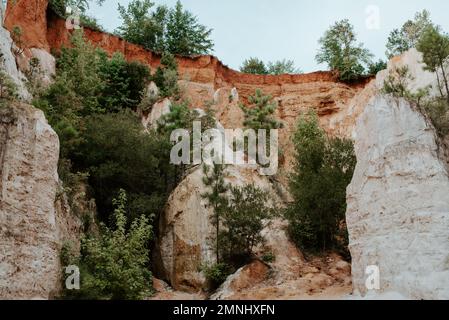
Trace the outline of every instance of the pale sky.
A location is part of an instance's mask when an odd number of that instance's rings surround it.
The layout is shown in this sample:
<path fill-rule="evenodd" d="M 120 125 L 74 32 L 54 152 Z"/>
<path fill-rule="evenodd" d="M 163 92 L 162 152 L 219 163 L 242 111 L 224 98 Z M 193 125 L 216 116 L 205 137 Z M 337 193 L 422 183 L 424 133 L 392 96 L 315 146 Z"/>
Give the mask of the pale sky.
<path fill-rule="evenodd" d="M 430 11 L 433 21 L 449 32 L 449 1 L 443 0 L 281 0 L 182 0 L 183 5 L 198 17 L 201 23 L 213 29 L 212 37 L 215 43 L 214 54 L 225 64 L 237 70 L 244 59 L 254 56 L 266 61 L 271 61 L 285 58 L 295 60 L 296 66 L 307 72 L 324 70 L 325 66 L 316 64 L 315 59 L 319 39 L 332 23 L 347 17 L 355 27 L 359 41 L 379 58 L 385 58 L 385 45 L 390 32 L 414 16 L 415 12 L 426 9 Z M 92 5 L 89 13 L 97 19 L 111 33 L 122 23 L 117 10 L 118 4 L 127 5 L 130 0 L 106 0 L 102 7 Z M 153 0 L 157 4 L 175 5 L 176 0 Z"/>

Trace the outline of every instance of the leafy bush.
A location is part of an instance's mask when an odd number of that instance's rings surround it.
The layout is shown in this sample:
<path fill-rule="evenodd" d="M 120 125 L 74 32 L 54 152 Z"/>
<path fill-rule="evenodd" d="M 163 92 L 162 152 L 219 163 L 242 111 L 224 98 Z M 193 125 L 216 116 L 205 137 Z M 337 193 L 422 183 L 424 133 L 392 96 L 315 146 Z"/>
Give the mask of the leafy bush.
<path fill-rule="evenodd" d="M 368 74 L 371 75 L 377 75 L 377 73 L 383 70 L 387 69 L 387 62 L 386 62 L 382 60 L 377 61 L 379 62 L 370 63 L 369 65 Z"/>
<path fill-rule="evenodd" d="M 243 64 L 240 68 L 241 73 L 255 74 L 259 74 L 263 75 L 268 73 L 267 67 L 266 67 L 264 62 L 260 59 L 251 57 L 243 62 Z"/>
<path fill-rule="evenodd" d="M 385 80 L 383 85 L 382 92 L 385 94 L 389 94 L 397 98 L 411 98 L 411 93 L 408 88 L 409 81 L 414 80 L 407 65 L 402 67 L 397 67 L 390 71 L 389 75 Z"/>
<path fill-rule="evenodd" d="M 101 113 L 105 111 L 101 106 L 100 101 L 100 97 L 105 85 L 99 73 L 100 66 L 106 62 L 107 58 L 105 53 L 94 48 L 89 42 L 85 41 L 82 32 L 76 31 L 73 36 L 72 41 L 73 47 L 63 49 L 60 56 L 57 61 L 57 74 L 53 83 L 49 86 L 47 90 L 34 100 L 33 104 L 44 111 L 50 124 L 55 130 L 59 137 L 61 142 L 61 157 L 66 158 L 76 149 L 81 141 L 81 124 L 83 117 L 96 113 Z"/>
<path fill-rule="evenodd" d="M 290 60 L 285 59 L 272 62 L 268 62 L 267 65 L 262 61 L 257 58 L 250 58 L 245 60 L 240 68 L 240 72 L 251 74 L 259 74 L 264 75 L 268 74 L 270 75 L 293 74 L 299 74 L 303 72 L 300 69 L 296 68 L 294 62 Z"/>
<path fill-rule="evenodd" d="M 86 27 L 92 30 L 101 32 L 105 32 L 105 30 L 102 25 L 100 25 L 97 19 L 93 17 L 89 16 L 85 14 L 82 14 L 80 17 L 80 23 L 82 27 Z"/>
<path fill-rule="evenodd" d="M 365 74 L 365 66 L 370 64 L 372 55 L 368 50 L 364 48 L 362 43 L 357 43 L 356 35 L 353 27 L 348 20 L 343 20 L 334 24 L 319 41 L 321 47 L 319 52 L 316 57 L 317 63 L 326 63 L 331 70 L 338 71 L 340 79 L 343 81 L 351 81 L 356 80 Z"/>
<path fill-rule="evenodd" d="M 295 148 L 295 167 L 290 179 L 290 191 L 294 199 L 286 210 L 286 217 L 289 221 L 289 233 L 297 245 L 304 250 L 311 252 L 319 250 L 339 249 L 347 251 L 347 231 L 342 226 L 345 218 L 346 204 L 346 189 L 351 180 L 356 163 L 356 159 L 351 141 L 334 138 L 328 138 L 324 132 L 319 126 L 318 117 L 313 113 L 302 117 L 299 121 L 293 140 Z"/>
<path fill-rule="evenodd" d="M 86 12 L 89 8 L 91 0 L 49 0 L 49 8 L 54 12 L 61 17 L 65 18 L 68 16 L 66 12 L 67 8 L 71 8 L 72 12 L 77 9 L 79 10 L 80 18 L 80 22 L 81 26 L 89 28 L 96 31 L 104 32 L 103 28 L 98 22 L 98 20 L 86 14 Z M 105 0 L 97 0 L 96 3 L 101 5 Z"/>
<path fill-rule="evenodd" d="M 173 55 L 168 53 L 163 53 L 161 60 L 161 64 L 158 68 L 153 76 L 153 80 L 159 89 L 160 91 L 160 96 L 164 98 L 168 97 L 172 97 L 178 100 L 180 91 L 178 84 L 178 68 L 176 60 Z"/>
<path fill-rule="evenodd" d="M 423 109 L 430 118 L 439 135 L 442 137 L 449 135 L 449 105 L 446 98 L 436 97 L 438 98 L 431 99 L 423 103 Z"/>
<path fill-rule="evenodd" d="M 267 252 L 262 255 L 262 261 L 266 263 L 272 263 L 276 261 L 276 256 L 271 252 Z"/>
<path fill-rule="evenodd" d="M 109 60 L 105 52 L 96 48 L 84 38 L 82 31 L 75 31 L 72 37 L 72 48 L 63 48 L 57 60 L 57 74 L 53 83 L 34 100 L 33 104 L 44 111 L 50 123 L 57 133 L 61 142 L 61 158 L 70 158 L 81 142 L 84 118 L 94 114 L 101 114 L 107 112 L 115 112 L 127 108 L 136 109 L 142 97 L 145 86 L 149 79 L 149 71 L 147 67 L 137 62 L 127 62 L 120 53 L 115 55 Z"/>
<path fill-rule="evenodd" d="M 18 89 L 16 84 L 13 80 L 4 70 L 0 70 L 0 105 L 4 105 L 5 101 L 9 101 L 14 100 L 18 98 Z"/>
<path fill-rule="evenodd" d="M 91 0 L 50 0 L 49 3 L 49 7 L 56 13 L 62 17 L 66 17 L 66 9 L 67 7 L 79 9 L 82 13 L 86 12 L 89 8 L 89 3 L 90 5 Z M 99 4 L 103 4 L 104 0 L 96 0 L 95 2 Z"/>
<path fill-rule="evenodd" d="M 222 252 L 221 256 L 225 257 L 225 261 L 232 262 L 239 262 L 242 258 L 242 262 L 253 255 L 253 249 L 264 242 L 261 232 L 267 225 L 274 214 L 274 210 L 267 205 L 269 198 L 268 193 L 253 185 L 247 185 L 243 187 L 235 187 L 231 188 L 229 197 L 226 208 L 221 217 L 223 229 L 220 233 L 220 248 Z"/>
<path fill-rule="evenodd" d="M 148 67 L 138 62 L 127 62 L 121 53 L 116 53 L 110 60 L 104 61 L 104 64 L 100 68 L 101 76 L 105 84 L 100 101 L 101 105 L 109 112 L 116 112 L 125 108 L 127 108 L 135 110 L 141 101 L 143 96 L 144 90 L 150 79 L 150 72 Z"/>
<path fill-rule="evenodd" d="M 294 61 L 290 60 L 282 59 L 284 60 L 280 60 L 273 62 L 269 62 L 268 65 L 268 74 L 274 75 L 289 74 L 299 74 L 303 72 L 299 69 L 295 67 Z"/>
<path fill-rule="evenodd" d="M 216 264 L 210 265 L 206 265 L 202 267 L 201 266 L 201 270 L 204 274 L 206 278 L 209 282 L 209 284 L 212 290 L 218 288 L 221 284 L 225 282 L 228 276 L 232 274 L 232 270 L 227 264 L 223 263 L 218 263 Z"/>
<path fill-rule="evenodd" d="M 149 269 L 149 241 L 152 236 L 152 230 L 149 219 L 143 216 L 133 221 L 128 228 L 125 208 L 127 202 L 126 193 L 121 190 L 117 199 L 113 201 L 115 208 L 113 215 L 115 227 L 109 228 L 103 225 L 101 234 L 96 237 L 92 236 L 85 238 L 82 242 L 81 255 L 69 263 L 80 266 L 80 290 L 66 292 L 67 298 L 84 299 L 121 299 L 132 300 L 141 299 L 151 294 L 152 275 Z M 66 252 L 64 259 L 70 260 Z"/>
<path fill-rule="evenodd" d="M 170 158 L 171 143 L 165 136 L 161 136 L 154 132 L 148 134 L 144 133 L 138 118 L 129 112 L 113 114 L 97 115 L 86 118 L 83 139 L 73 158 L 77 168 L 89 172 L 89 182 L 93 190 L 99 212 L 103 218 L 107 218 L 108 213 L 112 211 L 112 198 L 120 189 L 124 189 L 129 197 L 128 213 L 140 216 L 142 214 L 148 217 L 158 214 L 161 210 L 169 193 L 174 186 L 174 169 L 169 160 Z"/>

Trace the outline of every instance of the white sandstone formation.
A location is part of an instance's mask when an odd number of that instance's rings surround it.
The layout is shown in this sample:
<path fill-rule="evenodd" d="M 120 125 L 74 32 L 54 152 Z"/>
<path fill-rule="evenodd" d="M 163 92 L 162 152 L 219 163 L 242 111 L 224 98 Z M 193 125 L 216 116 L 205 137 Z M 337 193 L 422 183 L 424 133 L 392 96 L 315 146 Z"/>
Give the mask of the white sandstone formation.
<path fill-rule="evenodd" d="M 215 262 L 214 245 L 214 228 L 211 221 L 213 213 L 206 200 L 202 195 L 208 190 L 203 182 L 203 168 L 198 167 L 182 181 L 169 198 L 164 214 L 160 218 L 158 239 L 155 260 L 158 278 L 168 281 L 174 289 L 190 292 L 197 292 L 206 288 L 206 280 L 199 268 L 205 264 L 211 264 Z M 226 171 L 227 175 L 225 181 L 234 186 L 242 186 L 253 183 L 264 190 L 275 196 L 275 192 L 267 178 L 259 175 L 256 169 L 234 166 L 229 166 Z"/>
<path fill-rule="evenodd" d="M 26 79 L 23 73 L 18 70 L 15 57 L 12 51 L 13 45 L 13 41 L 11 38 L 9 31 L 0 26 L 0 51 L 1 55 L 0 64 L 0 69 L 5 71 L 13 80 L 17 86 L 18 90 L 18 95 L 23 101 L 27 101 L 31 100 L 31 96 L 27 89 L 25 85 Z"/>
<path fill-rule="evenodd" d="M 52 81 L 56 73 L 56 58 L 46 51 L 42 49 L 32 48 L 30 50 L 33 57 L 39 61 L 39 66 L 41 74 L 40 77 L 44 85 L 49 85 Z"/>
<path fill-rule="evenodd" d="M 59 253 L 64 242 L 72 239 L 75 243 L 81 227 L 80 220 L 72 216 L 69 210 L 55 210 L 55 204 L 59 181 L 57 170 L 59 151 L 59 143 L 58 136 L 48 124 L 42 112 L 30 106 L 22 104 L 15 104 L 10 107 L 1 107 L 0 112 L 0 299 L 48 299 L 57 295 L 61 287 L 61 266 Z"/>
<path fill-rule="evenodd" d="M 414 299 L 449 299 L 449 179 L 444 162 L 441 158 L 434 129 L 429 122 L 415 107 L 405 100 L 384 96 L 379 91 L 389 71 L 383 71 L 377 77 L 375 84 L 377 92 L 368 102 L 363 104 L 364 110 L 358 119 L 355 131 L 355 149 L 358 160 L 353 179 L 348 189 L 347 223 L 349 231 L 352 261 L 353 282 L 355 293 L 365 295 L 368 291 L 365 283 L 368 277 L 365 273 L 368 266 L 378 266 L 380 273 L 380 289 L 377 293 L 394 292 L 398 296 Z M 414 80 L 410 81 L 409 89 L 414 91 L 431 84 L 435 90 L 435 78 L 432 74 L 422 71 L 421 56 L 416 50 L 412 50 L 392 60 L 388 66 L 391 71 L 396 66 L 408 65 Z M 369 292 L 368 297 L 372 297 L 376 292 Z"/>
<path fill-rule="evenodd" d="M 167 98 L 154 104 L 151 110 L 148 115 L 142 117 L 142 125 L 143 125 L 145 129 L 157 129 L 158 125 L 158 121 L 159 121 L 161 117 L 169 113 L 170 113 L 171 101 Z"/>

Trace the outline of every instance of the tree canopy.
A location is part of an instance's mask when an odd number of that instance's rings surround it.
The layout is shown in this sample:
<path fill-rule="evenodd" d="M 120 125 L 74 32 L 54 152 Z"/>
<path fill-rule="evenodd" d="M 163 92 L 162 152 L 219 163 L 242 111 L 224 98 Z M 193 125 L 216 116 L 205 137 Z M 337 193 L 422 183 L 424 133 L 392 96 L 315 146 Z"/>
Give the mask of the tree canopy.
<path fill-rule="evenodd" d="M 318 54 L 316 56 L 317 63 L 326 63 L 331 70 L 338 71 L 340 79 L 344 81 L 350 81 L 355 80 L 364 74 L 366 70 L 365 67 L 371 63 L 372 54 L 362 46 L 364 44 L 358 43 L 354 29 L 347 19 L 335 23 L 325 34 L 319 41 L 320 47 Z"/>
<path fill-rule="evenodd" d="M 118 8 L 122 21 L 122 25 L 116 31 L 121 37 L 133 43 L 141 45 L 150 50 L 161 53 L 165 52 L 173 54 L 188 56 L 202 54 L 207 54 L 212 51 L 214 44 L 211 38 L 212 30 L 199 23 L 198 18 L 190 12 L 185 9 L 179 0 L 173 9 L 163 5 L 155 7 L 155 4 L 149 0 L 133 0 L 125 7 L 119 4 Z"/>

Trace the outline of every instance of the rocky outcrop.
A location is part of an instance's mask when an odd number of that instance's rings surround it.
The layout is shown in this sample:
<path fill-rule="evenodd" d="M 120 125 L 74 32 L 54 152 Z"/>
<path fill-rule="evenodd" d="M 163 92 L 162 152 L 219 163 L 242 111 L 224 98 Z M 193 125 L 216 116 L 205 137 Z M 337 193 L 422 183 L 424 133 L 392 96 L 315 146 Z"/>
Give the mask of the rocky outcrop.
<path fill-rule="evenodd" d="M 350 249 L 353 261 L 353 280 L 356 293 L 367 294 L 365 268 L 374 265 L 380 269 L 380 292 L 396 292 L 405 297 L 415 299 L 449 299 L 449 293 L 449 189 L 449 178 L 444 163 L 441 159 L 435 131 L 426 118 L 410 103 L 402 99 L 396 99 L 377 93 L 367 104 L 357 123 L 355 147 L 358 161 L 353 180 L 348 188 L 348 199 L 347 222 L 350 238 Z M 414 78 L 409 85 L 409 89 L 413 91 L 434 83 L 435 79 L 433 75 L 422 70 L 421 58 L 416 50 L 412 50 L 400 57 L 396 58 L 390 62 L 389 69 L 407 64 Z M 376 81 L 377 91 L 380 89 L 388 71 L 379 74 Z"/>
<path fill-rule="evenodd" d="M 1 55 L 0 62 L 0 69 L 5 71 L 12 79 L 17 86 L 19 98 L 25 101 L 31 100 L 31 96 L 27 89 L 25 84 L 26 80 L 24 74 L 17 68 L 15 56 L 12 51 L 14 47 L 14 44 L 9 32 L 7 30 L 0 26 L 0 51 Z"/>
<path fill-rule="evenodd" d="M 207 189 L 203 182 L 203 167 L 198 167 L 182 181 L 170 197 L 164 213 L 160 219 L 158 240 L 155 260 L 157 277 L 168 281 L 174 289 L 190 292 L 196 292 L 206 289 L 206 280 L 200 269 L 202 265 L 215 263 L 214 244 L 214 228 L 211 220 L 213 216 L 212 209 L 208 206 L 207 201 L 203 196 Z M 255 169 L 233 166 L 227 168 L 226 182 L 235 186 L 241 186 L 252 183 L 273 195 L 276 201 L 276 194 L 267 178 L 259 175 Z"/>
<path fill-rule="evenodd" d="M 81 222 L 70 214 L 69 210 L 55 210 L 55 204 L 59 182 L 57 171 L 59 152 L 59 141 L 57 135 L 48 124 L 42 112 L 28 105 L 18 104 L 9 107 L 1 107 L 0 112 L 0 299 L 48 299 L 57 294 L 61 286 L 61 269 L 59 253 L 64 241 L 76 240 L 81 227 Z"/>
<path fill-rule="evenodd" d="M 290 272 L 285 272 L 286 270 L 276 262 L 278 258 L 282 259 L 293 251 L 286 251 L 276 256 L 276 261 L 267 265 L 257 260 L 243 267 L 229 277 L 226 281 L 211 297 L 212 300 L 296 300 L 319 299 L 341 299 L 350 295 L 352 290 L 351 283 L 351 269 L 349 264 L 336 255 L 317 258 L 307 261 L 303 258 L 290 265 Z M 296 269 L 296 273 L 291 273 L 292 269 Z"/>

